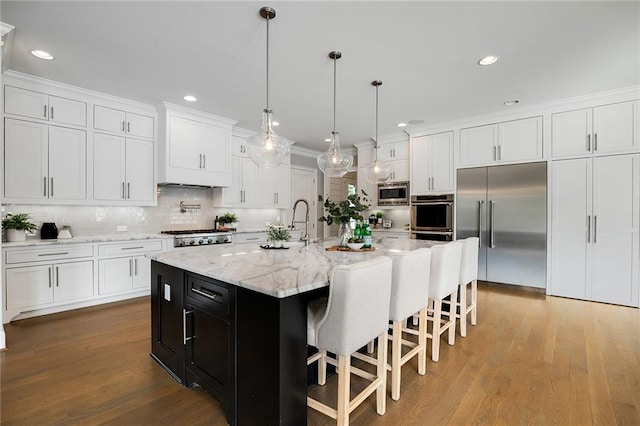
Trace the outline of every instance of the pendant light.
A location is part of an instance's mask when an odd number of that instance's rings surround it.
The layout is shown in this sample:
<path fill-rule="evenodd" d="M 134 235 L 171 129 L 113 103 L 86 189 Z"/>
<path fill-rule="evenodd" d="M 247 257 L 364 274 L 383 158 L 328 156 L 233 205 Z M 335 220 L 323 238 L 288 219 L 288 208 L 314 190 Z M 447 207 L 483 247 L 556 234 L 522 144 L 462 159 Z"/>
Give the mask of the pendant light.
<path fill-rule="evenodd" d="M 261 7 L 259 14 L 267 21 L 266 28 L 266 107 L 263 111 L 262 122 L 262 126 L 259 133 L 247 139 L 247 153 L 249 157 L 254 163 L 260 167 L 276 167 L 284 162 L 290 151 L 291 142 L 285 138 L 278 135 L 274 132 L 272 125 L 272 111 L 269 107 L 269 21 L 276 17 L 276 11 L 270 7 Z"/>
<path fill-rule="evenodd" d="M 387 163 L 378 161 L 377 155 L 378 149 L 378 88 L 382 85 L 382 81 L 378 80 L 374 80 L 371 84 L 376 88 L 376 103 L 375 134 L 374 161 L 370 164 L 362 166 L 365 177 L 370 183 L 385 183 L 390 179 L 391 173 L 391 166 Z"/>
<path fill-rule="evenodd" d="M 334 61 L 334 95 L 333 118 L 333 130 L 331 133 L 331 139 L 328 151 L 322 154 L 317 157 L 317 162 L 320 169 L 327 177 L 342 177 L 348 172 L 353 163 L 353 156 L 343 151 L 340 147 L 339 138 L 339 134 L 336 130 L 336 69 L 337 59 L 341 58 L 342 54 L 338 51 L 331 51 L 328 56 Z"/>

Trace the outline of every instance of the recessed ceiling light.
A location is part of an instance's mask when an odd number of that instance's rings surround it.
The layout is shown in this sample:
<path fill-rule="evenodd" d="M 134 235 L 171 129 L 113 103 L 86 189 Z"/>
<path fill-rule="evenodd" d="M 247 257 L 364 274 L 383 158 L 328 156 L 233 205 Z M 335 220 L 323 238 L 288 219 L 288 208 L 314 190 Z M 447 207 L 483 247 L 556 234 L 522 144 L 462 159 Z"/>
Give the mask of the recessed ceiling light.
<path fill-rule="evenodd" d="M 404 122 L 399 122 L 401 123 L 397 123 L 396 126 L 399 127 L 406 127 L 408 124 Z"/>
<path fill-rule="evenodd" d="M 31 53 L 34 56 L 41 59 L 48 60 L 53 60 L 54 58 L 55 57 L 48 52 L 41 50 L 32 50 Z"/>
<path fill-rule="evenodd" d="M 323 140 L 325 141 L 323 142 L 331 142 L 331 138 L 327 138 Z"/>
<path fill-rule="evenodd" d="M 272 126 L 278 126 L 281 124 L 277 121 L 272 121 Z"/>
<path fill-rule="evenodd" d="M 197 101 L 197 98 L 195 96 L 191 95 L 186 95 L 185 97 L 184 95 L 184 100 L 191 102 L 193 102 Z"/>
<path fill-rule="evenodd" d="M 504 102 L 504 105 L 510 106 L 517 105 L 520 101 L 516 99 L 512 100 L 509 100 Z"/>
<path fill-rule="evenodd" d="M 493 64 L 497 62 L 499 58 L 496 56 L 486 56 L 478 61 L 478 64 L 482 66 L 492 65 Z"/>
<path fill-rule="evenodd" d="M 410 125 L 416 125 L 423 124 L 424 122 L 424 120 L 409 120 L 408 123 Z"/>

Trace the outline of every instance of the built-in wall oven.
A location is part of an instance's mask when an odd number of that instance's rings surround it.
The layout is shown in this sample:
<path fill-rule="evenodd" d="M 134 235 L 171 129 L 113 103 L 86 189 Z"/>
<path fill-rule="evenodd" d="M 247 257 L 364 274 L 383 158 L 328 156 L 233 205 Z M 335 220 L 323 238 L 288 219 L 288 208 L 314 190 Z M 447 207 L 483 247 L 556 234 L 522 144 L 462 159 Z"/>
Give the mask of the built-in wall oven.
<path fill-rule="evenodd" d="M 445 241 L 453 241 L 453 224 L 454 198 L 453 194 L 445 194 L 443 195 L 415 195 L 411 197 L 410 211 L 411 233 L 414 239 Z"/>

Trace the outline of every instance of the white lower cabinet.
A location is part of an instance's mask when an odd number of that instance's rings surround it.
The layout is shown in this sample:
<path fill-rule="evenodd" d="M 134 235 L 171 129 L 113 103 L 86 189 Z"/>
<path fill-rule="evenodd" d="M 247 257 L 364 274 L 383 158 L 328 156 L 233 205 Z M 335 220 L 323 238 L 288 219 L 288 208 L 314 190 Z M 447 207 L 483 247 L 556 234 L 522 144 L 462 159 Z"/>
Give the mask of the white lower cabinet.
<path fill-rule="evenodd" d="M 154 240 L 148 241 L 144 241 L 139 241 L 111 244 L 102 244 L 99 246 L 98 253 L 102 258 L 98 261 L 98 280 L 99 294 L 109 294 L 150 288 L 150 261 L 143 254 L 162 250 L 162 242 Z M 118 255 L 120 257 L 106 258 L 104 257 Z"/>
<path fill-rule="evenodd" d="M 639 271 L 640 255 L 639 240 L 640 218 L 640 154 L 554 161 L 552 168 L 552 257 L 550 294 L 555 295 L 637 307 L 640 303 L 639 289 L 640 285 Z"/>

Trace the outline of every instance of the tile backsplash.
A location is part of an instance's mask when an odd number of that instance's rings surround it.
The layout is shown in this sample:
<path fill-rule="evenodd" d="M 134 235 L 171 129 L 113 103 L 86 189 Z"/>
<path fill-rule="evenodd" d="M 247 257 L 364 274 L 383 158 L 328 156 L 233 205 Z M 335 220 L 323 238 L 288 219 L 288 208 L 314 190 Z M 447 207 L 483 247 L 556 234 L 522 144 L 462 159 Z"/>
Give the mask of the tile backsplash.
<path fill-rule="evenodd" d="M 284 210 L 274 209 L 234 209 L 213 207 L 213 190 L 205 188 L 197 188 L 164 186 L 158 188 L 158 205 L 150 207 L 112 206 L 62 206 L 6 204 L 1 207 L 2 216 L 11 213 L 28 213 L 34 223 L 39 226 L 44 222 L 55 222 L 59 229 L 64 225 L 70 225 L 73 236 L 87 236 L 117 234 L 118 227 L 127 226 L 127 233 L 154 233 L 166 230 L 201 229 L 213 227 L 215 216 L 230 212 L 234 213 L 239 217 L 238 229 L 247 229 L 266 228 L 266 222 L 275 222 L 278 216 L 284 223 L 286 219 Z M 202 208 L 182 213 L 180 207 L 181 200 L 186 204 L 200 204 Z"/>

